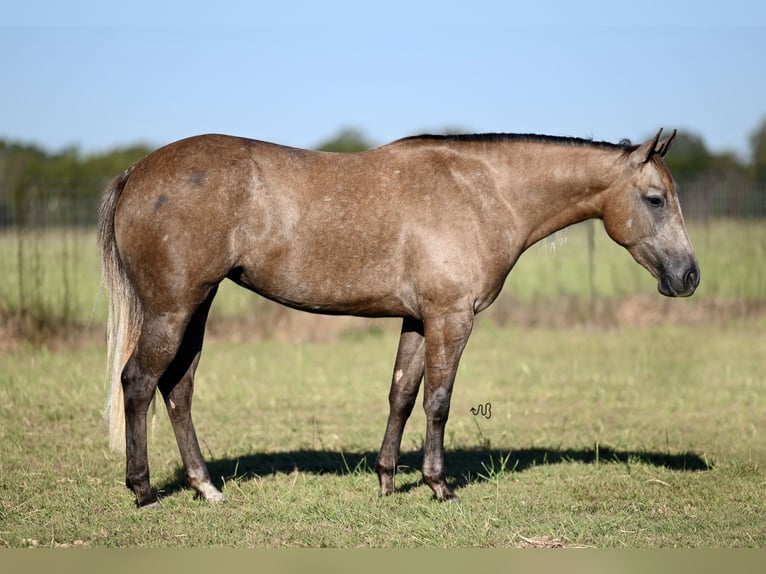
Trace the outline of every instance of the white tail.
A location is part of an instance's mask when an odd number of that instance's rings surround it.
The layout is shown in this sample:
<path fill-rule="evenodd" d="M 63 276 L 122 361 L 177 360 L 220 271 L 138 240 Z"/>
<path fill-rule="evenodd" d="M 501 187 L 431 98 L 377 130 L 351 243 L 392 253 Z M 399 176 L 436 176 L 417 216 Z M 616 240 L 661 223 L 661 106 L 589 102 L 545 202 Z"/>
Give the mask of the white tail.
<path fill-rule="evenodd" d="M 121 377 L 122 371 L 136 344 L 142 324 L 142 312 L 140 303 L 126 273 L 115 242 L 114 219 L 117 201 L 130 175 L 132 167 L 114 179 L 105 191 L 100 207 L 99 214 L 98 239 L 102 257 L 102 273 L 109 300 L 107 332 L 107 379 L 109 387 L 108 398 L 103 415 L 109 426 L 109 446 L 114 451 L 125 452 L 125 430 L 124 407 Z"/>

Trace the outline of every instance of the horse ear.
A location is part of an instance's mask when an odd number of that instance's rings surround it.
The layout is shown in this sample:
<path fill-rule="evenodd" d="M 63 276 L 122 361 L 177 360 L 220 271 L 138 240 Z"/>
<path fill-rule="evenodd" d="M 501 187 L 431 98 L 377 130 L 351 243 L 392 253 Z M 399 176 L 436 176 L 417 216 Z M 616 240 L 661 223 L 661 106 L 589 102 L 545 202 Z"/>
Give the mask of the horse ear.
<path fill-rule="evenodd" d="M 669 148 L 671 143 L 676 135 L 677 131 L 678 130 L 674 129 L 671 135 L 659 144 L 656 150 L 659 155 L 664 158 Z"/>
<path fill-rule="evenodd" d="M 633 165 L 637 167 L 647 163 L 655 152 L 658 151 L 658 145 L 659 139 L 663 130 L 661 127 L 653 139 L 647 141 L 630 154 L 630 160 Z"/>

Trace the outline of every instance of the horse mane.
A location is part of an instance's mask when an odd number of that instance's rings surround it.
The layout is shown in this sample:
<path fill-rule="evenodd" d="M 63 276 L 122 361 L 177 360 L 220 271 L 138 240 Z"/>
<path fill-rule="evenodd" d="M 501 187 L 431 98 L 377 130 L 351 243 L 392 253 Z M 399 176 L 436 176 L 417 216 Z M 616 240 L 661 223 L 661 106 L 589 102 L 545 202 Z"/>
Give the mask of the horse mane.
<path fill-rule="evenodd" d="M 633 144 L 627 139 L 623 139 L 617 144 L 609 142 L 574 137 L 531 134 L 503 133 L 479 133 L 477 134 L 448 134 L 444 135 L 430 134 L 423 134 L 403 138 L 397 141 L 431 141 L 454 142 L 489 143 L 506 142 L 529 142 L 575 146 L 602 148 L 618 150 L 625 152 L 631 152 L 639 147 Z"/>

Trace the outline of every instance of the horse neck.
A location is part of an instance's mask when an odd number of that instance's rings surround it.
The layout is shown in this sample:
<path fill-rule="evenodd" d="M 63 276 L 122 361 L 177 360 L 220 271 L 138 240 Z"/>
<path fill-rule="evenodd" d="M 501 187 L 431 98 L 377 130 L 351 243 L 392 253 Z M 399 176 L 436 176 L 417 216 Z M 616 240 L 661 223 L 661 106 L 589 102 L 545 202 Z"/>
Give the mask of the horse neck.
<path fill-rule="evenodd" d="M 527 143 L 525 149 L 513 155 L 521 160 L 508 173 L 509 181 L 503 187 L 517 222 L 522 222 L 527 234 L 524 248 L 565 227 L 588 219 L 601 217 L 603 210 L 603 193 L 613 184 L 620 174 L 619 164 L 620 150 L 583 146 Z"/>

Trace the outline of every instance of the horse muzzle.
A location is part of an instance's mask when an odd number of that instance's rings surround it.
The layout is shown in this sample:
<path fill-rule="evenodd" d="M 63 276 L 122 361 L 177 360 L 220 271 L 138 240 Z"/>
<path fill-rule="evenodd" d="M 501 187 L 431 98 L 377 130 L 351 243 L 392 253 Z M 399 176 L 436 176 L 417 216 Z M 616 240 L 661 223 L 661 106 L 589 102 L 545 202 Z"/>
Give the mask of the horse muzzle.
<path fill-rule="evenodd" d="M 700 282 L 700 272 L 698 264 L 696 262 L 679 273 L 670 273 L 666 272 L 661 274 L 658 284 L 658 290 L 662 295 L 670 297 L 688 297 L 694 293 Z"/>

